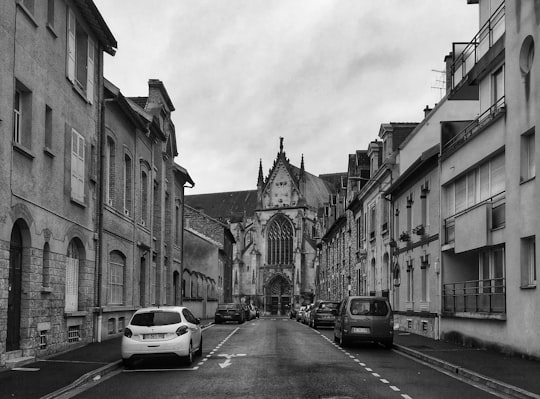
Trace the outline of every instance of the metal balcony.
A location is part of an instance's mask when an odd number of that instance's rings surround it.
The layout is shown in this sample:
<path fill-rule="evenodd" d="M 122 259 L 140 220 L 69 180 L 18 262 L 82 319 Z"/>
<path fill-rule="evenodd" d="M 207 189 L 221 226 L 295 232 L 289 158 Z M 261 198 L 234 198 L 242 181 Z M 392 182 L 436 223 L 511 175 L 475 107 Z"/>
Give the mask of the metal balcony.
<path fill-rule="evenodd" d="M 447 313 L 477 313 L 500 314 L 506 313 L 506 287 L 504 278 L 493 278 L 495 279 L 476 280 L 451 283 L 443 285 L 443 311 Z"/>
<path fill-rule="evenodd" d="M 451 66 L 452 84 L 452 89 L 449 96 L 450 99 L 461 100 L 478 100 L 478 82 L 493 65 L 504 59 L 505 8 L 505 3 L 502 3 L 471 41 L 467 43 L 458 42 L 453 44 L 453 61 Z"/>

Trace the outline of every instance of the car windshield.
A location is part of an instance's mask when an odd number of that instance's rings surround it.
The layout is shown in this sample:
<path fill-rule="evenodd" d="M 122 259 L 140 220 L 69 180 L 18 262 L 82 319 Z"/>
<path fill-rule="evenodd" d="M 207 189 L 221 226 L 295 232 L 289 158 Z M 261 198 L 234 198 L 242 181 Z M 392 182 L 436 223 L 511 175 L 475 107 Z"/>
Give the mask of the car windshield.
<path fill-rule="evenodd" d="M 352 315 L 364 315 L 379 316 L 383 316 L 387 315 L 388 311 L 388 307 L 385 301 L 375 300 L 354 299 L 351 300 L 350 309 Z"/>
<path fill-rule="evenodd" d="M 158 326 L 174 324 L 180 323 L 182 320 L 180 314 L 176 312 L 155 311 L 153 312 L 149 312 L 139 313 L 134 316 L 131 322 L 132 325 L 141 326 Z"/>
<path fill-rule="evenodd" d="M 331 311 L 338 308 L 339 304 L 340 303 L 327 302 L 329 303 L 321 303 L 319 307 L 319 310 L 324 311 Z"/>
<path fill-rule="evenodd" d="M 218 306 L 218 310 L 224 310 L 233 309 L 237 309 L 238 307 L 238 305 L 236 304 L 221 304 L 219 305 Z"/>

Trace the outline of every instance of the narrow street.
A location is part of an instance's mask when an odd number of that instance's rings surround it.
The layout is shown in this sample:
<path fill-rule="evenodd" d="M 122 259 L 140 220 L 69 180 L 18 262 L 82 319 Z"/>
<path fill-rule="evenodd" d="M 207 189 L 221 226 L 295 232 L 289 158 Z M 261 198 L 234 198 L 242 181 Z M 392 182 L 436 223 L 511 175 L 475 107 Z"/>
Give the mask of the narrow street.
<path fill-rule="evenodd" d="M 173 361 L 150 361 L 139 364 L 132 370 L 122 370 L 101 383 L 95 385 L 80 393 L 76 398 L 117 397 L 143 398 L 156 397 L 221 398 L 413 398 L 444 398 L 478 399 L 496 397 L 408 358 L 394 351 L 372 344 L 364 344 L 341 348 L 333 343 L 333 329 L 314 330 L 293 320 L 281 318 L 263 318 L 240 324 L 215 325 L 205 330 L 203 356 L 196 359 L 190 368 Z"/>

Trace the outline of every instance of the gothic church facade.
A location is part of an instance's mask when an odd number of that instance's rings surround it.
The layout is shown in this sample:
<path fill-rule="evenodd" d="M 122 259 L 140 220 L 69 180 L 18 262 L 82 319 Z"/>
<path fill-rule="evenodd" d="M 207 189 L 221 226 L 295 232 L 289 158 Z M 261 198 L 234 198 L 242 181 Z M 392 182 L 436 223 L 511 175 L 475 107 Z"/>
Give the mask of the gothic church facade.
<path fill-rule="evenodd" d="M 231 283 L 231 296 L 224 301 L 251 303 L 263 310 L 264 314 L 286 314 L 290 307 L 312 302 L 315 291 L 316 272 L 318 267 L 317 238 L 321 236 L 321 218 L 336 192 L 336 174 L 316 176 L 305 171 L 303 156 L 300 167 L 291 164 L 283 148 L 283 141 L 281 137 L 279 150 L 267 177 L 263 176 L 262 162 L 260 163 L 256 190 L 186 196 L 186 203 L 210 216 L 228 223 L 236 241 L 230 278 L 223 279 Z"/>

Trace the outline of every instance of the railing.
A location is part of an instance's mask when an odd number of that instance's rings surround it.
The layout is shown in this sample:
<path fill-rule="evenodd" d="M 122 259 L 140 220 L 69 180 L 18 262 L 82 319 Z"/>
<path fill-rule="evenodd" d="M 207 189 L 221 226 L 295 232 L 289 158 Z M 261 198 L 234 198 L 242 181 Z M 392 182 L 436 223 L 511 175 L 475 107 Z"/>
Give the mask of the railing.
<path fill-rule="evenodd" d="M 491 217 L 490 226 L 492 230 L 504 226 L 506 217 L 505 214 L 506 202 L 506 195 L 504 191 L 475 204 L 462 211 L 459 212 L 443 220 L 444 226 L 444 244 L 448 244 L 455 241 L 455 218 L 468 212 L 473 209 L 486 203 L 491 203 Z"/>
<path fill-rule="evenodd" d="M 494 313 L 499 314 L 506 313 L 506 290 L 504 278 L 496 278 L 492 279 L 477 280 L 443 284 L 443 308 L 444 312 L 456 313 L 460 312 L 481 313 Z"/>
<path fill-rule="evenodd" d="M 454 43 L 453 53 L 455 58 L 452 67 L 452 79 L 453 89 L 467 75 L 474 66 L 488 51 L 505 32 L 505 3 L 503 2 L 469 43 Z"/>
<path fill-rule="evenodd" d="M 505 96 L 502 96 L 489 108 L 477 118 L 474 120 L 455 136 L 447 142 L 443 144 L 443 154 L 447 155 L 456 150 L 466 142 L 472 138 L 479 129 L 505 111 Z"/>

